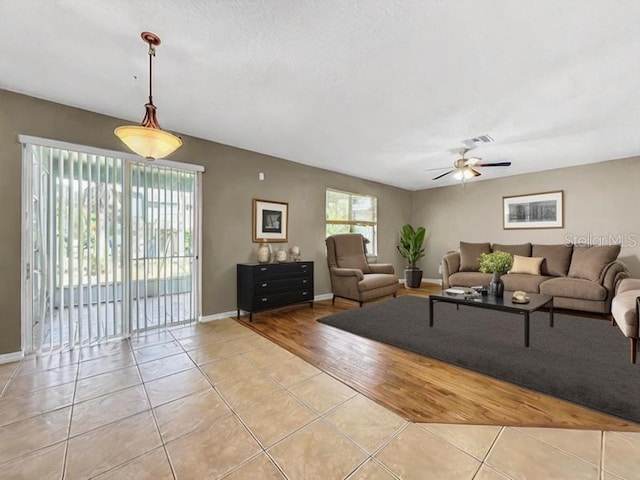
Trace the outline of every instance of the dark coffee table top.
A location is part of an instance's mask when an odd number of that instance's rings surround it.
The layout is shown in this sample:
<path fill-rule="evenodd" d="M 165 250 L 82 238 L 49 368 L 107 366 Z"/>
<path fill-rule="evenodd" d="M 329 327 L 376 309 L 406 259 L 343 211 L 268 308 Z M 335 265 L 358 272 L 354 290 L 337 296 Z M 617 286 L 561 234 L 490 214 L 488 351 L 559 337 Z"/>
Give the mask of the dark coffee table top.
<path fill-rule="evenodd" d="M 463 305 L 468 305 L 481 306 L 485 308 L 493 308 L 497 310 L 508 311 L 527 311 L 532 312 L 537 310 L 550 302 L 554 298 L 549 295 L 530 293 L 526 293 L 530 300 L 525 304 L 511 302 L 513 291 L 505 291 L 502 298 L 489 295 L 481 295 L 470 298 L 468 295 L 447 293 L 446 290 L 436 294 L 429 295 L 436 300 Z"/>

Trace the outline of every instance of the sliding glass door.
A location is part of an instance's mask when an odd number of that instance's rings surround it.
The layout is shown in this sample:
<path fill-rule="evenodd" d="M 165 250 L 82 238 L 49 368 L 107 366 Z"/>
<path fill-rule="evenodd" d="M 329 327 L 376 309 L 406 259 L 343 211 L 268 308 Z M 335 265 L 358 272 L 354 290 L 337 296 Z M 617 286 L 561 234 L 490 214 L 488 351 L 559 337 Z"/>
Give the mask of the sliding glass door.
<path fill-rule="evenodd" d="M 181 171 L 173 168 L 144 165 L 132 165 L 131 176 L 131 277 L 130 288 L 132 329 L 137 330 L 192 320 L 196 316 L 197 306 L 196 299 L 196 239 L 197 175 L 193 172 Z"/>
<path fill-rule="evenodd" d="M 197 217 L 199 175 L 197 171 L 159 164 L 137 163 L 112 155 L 76 150 L 71 146 L 39 144 L 26 141 L 24 146 L 23 183 L 24 202 L 23 257 L 23 310 L 24 346 L 26 351 L 47 351 L 104 341 L 125 336 L 134 331 L 191 321 L 199 317 L 197 248 L 199 236 Z"/>

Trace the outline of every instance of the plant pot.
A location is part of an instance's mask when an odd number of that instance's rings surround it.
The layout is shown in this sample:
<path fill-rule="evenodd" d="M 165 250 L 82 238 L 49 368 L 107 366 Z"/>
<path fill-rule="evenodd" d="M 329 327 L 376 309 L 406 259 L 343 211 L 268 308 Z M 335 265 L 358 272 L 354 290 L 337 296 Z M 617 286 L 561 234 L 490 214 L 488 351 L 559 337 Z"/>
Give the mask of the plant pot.
<path fill-rule="evenodd" d="M 493 273 L 492 279 L 490 280 L 488 288 L 488 294 L 499 298 L 503 297 L 504 293 L 504 284 L 500 277 L 501 277 L 501 273 Z"/>
<path fill-rule="evenodd" d="M 421 282 L 423 274 L 423 270 L 418 268 L 412 269 L 413 268 L 408 268 L 404 270 L 405 280 L 405 286 L 409 288 L 418 288 L 421 286 Z"/>

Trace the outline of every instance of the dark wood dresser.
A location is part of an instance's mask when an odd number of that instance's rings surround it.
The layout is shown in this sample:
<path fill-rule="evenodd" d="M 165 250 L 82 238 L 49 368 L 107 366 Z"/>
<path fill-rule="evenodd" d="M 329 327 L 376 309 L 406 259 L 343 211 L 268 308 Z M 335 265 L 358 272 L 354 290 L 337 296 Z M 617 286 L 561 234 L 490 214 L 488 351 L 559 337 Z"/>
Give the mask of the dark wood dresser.
<path fill-rule="evenodd" d="M 239 319 L 241 310 L 249 313 L 250 322 L 253 313 L 300 303 L 308 303 L 313 307 L 314 292 L 313 283 L 314 262 L 310 261 L 302 261 L 300 262 L 270 263 L 271 264 L 251 263 L 237 264 L 237 314 Z"/>

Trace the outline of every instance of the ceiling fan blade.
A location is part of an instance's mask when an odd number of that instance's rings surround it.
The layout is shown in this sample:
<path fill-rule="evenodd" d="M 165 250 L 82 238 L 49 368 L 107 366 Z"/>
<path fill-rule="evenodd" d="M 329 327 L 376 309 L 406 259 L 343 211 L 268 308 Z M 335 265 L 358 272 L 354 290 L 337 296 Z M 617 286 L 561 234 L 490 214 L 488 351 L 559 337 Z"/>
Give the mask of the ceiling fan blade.
<path fill-rule="evenodd" d="M 482 159 L 478 157 L 472 157 L 466 160 L 466 165 L 471 166 L 477 165 Z"/>
<path fill-rule="evenodd" d="M 432 180 L 436 180 L 441 178 L 454 172 L 454 170 L 449 170 L 449 171 L 442 174 L 438 176 L 433 178 Z"/>
<path fill-rule="evenodd" d="M 472 172 L 474 177 L 480 176 L 481 174 L 481 173 L 477 171 L 472 168 L 469 167 L 471 172 Z"/>
<path fill-rule="evenodd" d="M 505 167 L 510 166 L 512 162 L 508 161 L 509 162 L 502 162 L 482 163 L 477 163 L 472 166 L 479 167 Z"/>
<path fill-rule="evenodd" d="M 436 168 L 432 168 L 426 169 L 423 171 L 429 171 L 444 170 L 449 168 L 451 167 L 438 167 Z"/>

